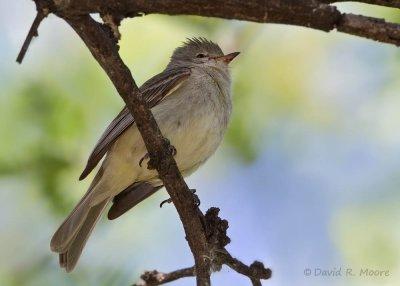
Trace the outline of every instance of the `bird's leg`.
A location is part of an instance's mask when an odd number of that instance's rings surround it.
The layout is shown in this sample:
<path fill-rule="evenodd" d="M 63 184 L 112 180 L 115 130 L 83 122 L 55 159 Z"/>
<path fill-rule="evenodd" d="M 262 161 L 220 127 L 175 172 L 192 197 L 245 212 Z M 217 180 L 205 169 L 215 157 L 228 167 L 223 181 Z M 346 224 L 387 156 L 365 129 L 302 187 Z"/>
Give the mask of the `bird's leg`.
<path fill-rule="evenodd" d="M 196 189 L 190 189 L 191 194 L 192 192 L 194 203 L 197 206 L 195 207 L 199 207 L 201 202 L 200 201 L 200 200 L 196 194 L 194 193 L 196 193 Z M 170 198 L 165 200 L 160 203 L 160 208 L 162 208 L 165 203 L 169 203 L 168 204 L 172 203 L 172 199 Z"/>
<path fill-rule="evenodd" d="M 142 165 L 143 161 L 150 158 L 148 153 L 147 153 L 140 159 L 139 164 L 139 166 L 142 167 Z"/>
<path fill-rule="evenodd" d="M 150 159 L 148 163 L 148 169 L 153 170 L 151 169 L 156 169 L 152 166 L 155 166 L 154 162 L 153 162 L 148 153 L 147 153 L 140 159 L 139 164 L 139 166 L 142 167 L 142 164 L 144 160 Z M 169 140 L 165 138 L 164 137 L 165 143 L 168 147 L 168 149 L 169 153 L 173 156 L 176 156 L 177 152 L 176 148 L 172 145 L 171 145 Z"/>

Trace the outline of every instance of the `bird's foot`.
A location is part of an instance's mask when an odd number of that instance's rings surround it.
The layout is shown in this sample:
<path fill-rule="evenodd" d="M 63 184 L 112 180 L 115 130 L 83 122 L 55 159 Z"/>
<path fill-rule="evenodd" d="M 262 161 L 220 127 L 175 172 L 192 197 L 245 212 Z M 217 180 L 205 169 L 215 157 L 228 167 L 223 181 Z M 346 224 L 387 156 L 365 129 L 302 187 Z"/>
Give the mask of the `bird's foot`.
<path fill-rule="evenodd" d="M 139 166 L 142 167 L 142 165 L 143 161 L 149 159 L 150 157 L 148 153 L 147 153 L 140 159 L 139 164 Z"/>
<path fill-rule="evenodd" d="M 156 165 L 157 165 L 157 162 L 154 162 L 154 159 L 150 158 L 150 157 L 149 153 L 147 153 L 140 159 L 139 164 L 139 166 L 142 167 L 142 164 L 144 160 L 149 160 L 147 167 L 150 170 L 154 170 Z M 169 155 L 170 153 L 173 157 L 176 156 L 177 152 L 176 148 L 172 145 L 171 145 L 169 140 L 165 138 L 164 139 L 165 143 L 168 149 Z"/>
<path fill-rule="evenodd" d="M 168 203 L 168 204 L 172 203 L 172 199 L 170 198 L 168 199 L 167 199 L 161 202 L 160 204 L 160 208 L 162 208 L 164 204 Z"/>
<path fill-rule="evenodd" d="M 191 192 L 193 196 L 193 200 L 196 207 L 199 207 L 201 202 L 200 201 L 200 200 L 196 194 L 194 193 L 196 193 L 196 189 L 190 189 L 190 193 Z M 172 203 L 172 199 L 170 198 L 165 200 L 160 203 L 160 208 L 162 208 L 164 204 L 168 203 L 168 204 Z"/>
<path fill-rule="evenodd" d="M 177 152 L 176 148 L 170 143 L 169 139 L 165 138 L 163 138 L 164 142 L 165 145 L 168 150 L 168 153 L 172 155 L 174 157 L 176 156 Z"/>
<path fill-rule="evenodd" d="M 168 148 L 169 148 L 170 155 L 171 154 L 174 158 L 176 156 L 177 152 L 176 148 L 172 145 L 170 144 Z"/>

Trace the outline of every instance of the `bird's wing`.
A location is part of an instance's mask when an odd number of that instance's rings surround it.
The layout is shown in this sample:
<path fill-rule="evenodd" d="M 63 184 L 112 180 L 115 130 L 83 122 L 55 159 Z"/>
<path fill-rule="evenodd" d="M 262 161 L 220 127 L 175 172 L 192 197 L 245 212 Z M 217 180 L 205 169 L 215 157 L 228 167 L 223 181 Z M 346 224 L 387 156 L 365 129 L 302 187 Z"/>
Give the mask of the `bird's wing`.
<path fill-rule="evenodd" d="M 137 183 L 135 182 L 123 191 L 113 198 L 113 203 L 108 213 L 108 219 L 111 220 L 116 219 L 147 198 L 152 195 L 158 190 L 164 186 L 159 186 L 155 187 L 151 184 L 147 182 L 141 182 Z"/>
<path fill-rule="evenodd" d="M 156 106 L 160 102 L 167 96 L 177 89 L 183 81 L 187 79 L 190 75 L 190 68 L 170 68 L 150 79 L 142 85 L 140 89 L 143 97 L 147 103 L 149 108 Z M 108 151 L 117 138 L 130 126 L 133 124 L 134 120 L 127 107 L 125 106 L 121 112 L 117 116 L 109 125 L 98 141 L 87 162 L 86 166 L 79 179 L 82 180 L 95 168 L 98 163 Z"/>

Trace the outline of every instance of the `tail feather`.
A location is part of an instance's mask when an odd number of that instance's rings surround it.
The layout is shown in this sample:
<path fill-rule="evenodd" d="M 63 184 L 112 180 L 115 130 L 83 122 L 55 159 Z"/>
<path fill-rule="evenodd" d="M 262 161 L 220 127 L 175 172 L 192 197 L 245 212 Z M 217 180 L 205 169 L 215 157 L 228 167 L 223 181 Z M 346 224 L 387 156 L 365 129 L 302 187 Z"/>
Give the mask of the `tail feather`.
<path fill-rule="evenodd" d="M 100 216 L 110 199 L 106 199 L 95 205 L 93 205 L 92 199 L 96 188 L 103 174 L 102 169 L 100 169 L 89 188 L 87 192 L 70 214 L 56 231 L 51 240 L 50 246 L 52 251 L 59 253 L 59 260 L 61 268 L 66 268 L 67 272 L 71 272 L 76 264 L 86 242 L 89 236 Z"/>
<path fill-rule="evenodd" d="M 89 201 L 89 196 L 86 196 L 80 201 L 70 214 L 64 221 L 57 230 L 54 234 L 51 240 L 50 246 L 52 251 L 60 253 L 64 252 L 69 246 L 72 242 L 76 236 L 79 230 L 83 224 L 90 210 Z"/>
<path fill-rule="evenodd" d="M 101 203 L 91 208 L 79 230 L 76 234 L 72 241 L 64 252 L 59 254 L 60 264 L 61 267 L 66 269 L 67 272 L 71 272 L 74 268 L 91 233 L 94 227 L 101 216 L 102 213 L 110 200 L 106 200 Z"/>

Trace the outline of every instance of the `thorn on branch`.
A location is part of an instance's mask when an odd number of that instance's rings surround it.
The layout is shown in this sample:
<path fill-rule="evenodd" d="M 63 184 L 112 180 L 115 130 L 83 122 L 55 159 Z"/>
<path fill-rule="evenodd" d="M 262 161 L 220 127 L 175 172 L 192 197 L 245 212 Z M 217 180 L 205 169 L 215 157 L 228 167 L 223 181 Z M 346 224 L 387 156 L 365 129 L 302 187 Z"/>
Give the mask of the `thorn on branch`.
<path fill-rule="evenodd" d="M 19 64 L 21 64 L 30 45 L 33 38 L 38 36 L 38 28 L 43 19 L 50 13 L 49 9 L 44 8 L 46 9 L 38 9 L 36 16 L 32 24 L 23 44 L 19 53 L 16 60 Z"/>

